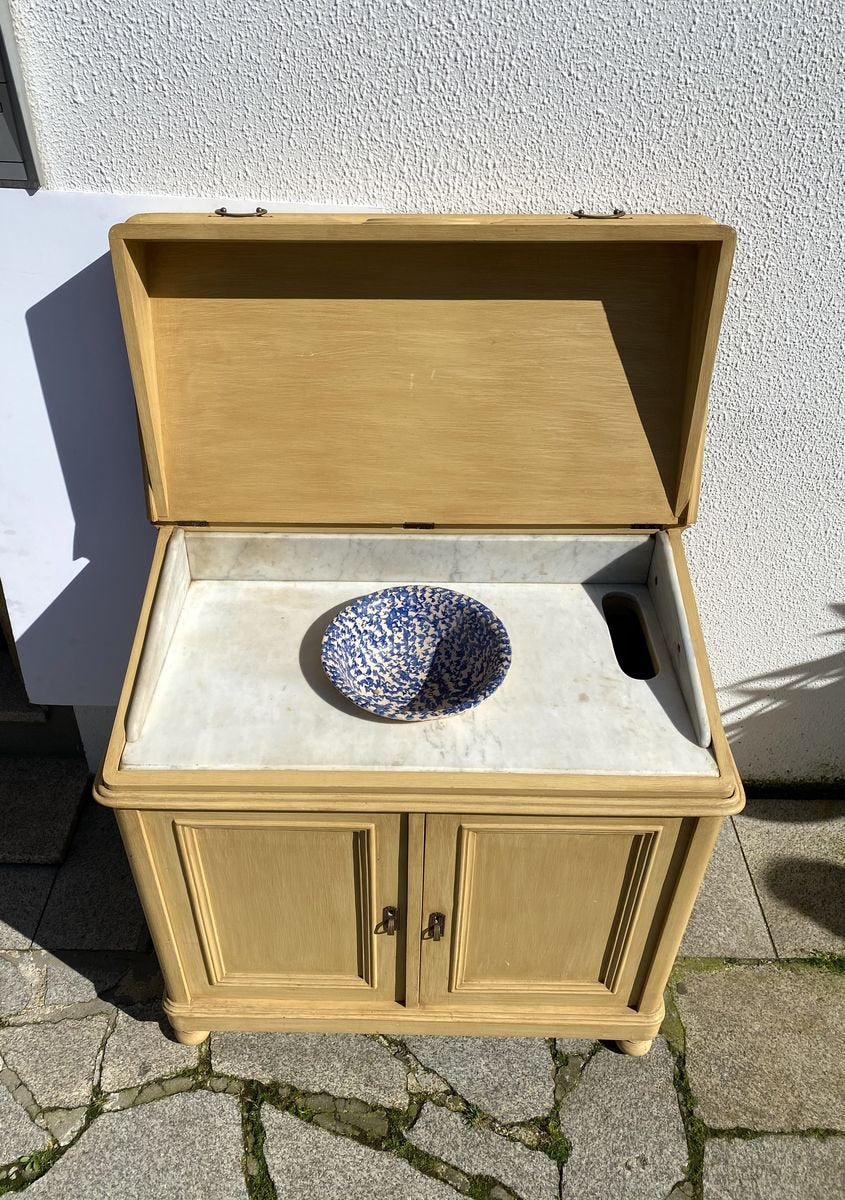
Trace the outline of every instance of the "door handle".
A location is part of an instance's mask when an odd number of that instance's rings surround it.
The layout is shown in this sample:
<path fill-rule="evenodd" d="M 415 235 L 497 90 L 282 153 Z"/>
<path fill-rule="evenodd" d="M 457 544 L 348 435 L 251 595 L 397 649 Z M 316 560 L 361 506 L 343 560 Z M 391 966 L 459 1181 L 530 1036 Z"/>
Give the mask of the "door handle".
<path fill-rule="evenodd" d="M 376 932 L 380 932 L 392 936 L 398 932 L 399 926 L 399 909 L 395 906 L 384 906 L 382 914 L 382 919 L 376 927 Z"/>
<path fill-rule="evenodd" d="M 445 931 L 445 923 L 446 919 L 445 914 L 438 912 L 430 913 L 428 924 L 425 932 L 429 939 L 435 941 L 441 940 Z"/>

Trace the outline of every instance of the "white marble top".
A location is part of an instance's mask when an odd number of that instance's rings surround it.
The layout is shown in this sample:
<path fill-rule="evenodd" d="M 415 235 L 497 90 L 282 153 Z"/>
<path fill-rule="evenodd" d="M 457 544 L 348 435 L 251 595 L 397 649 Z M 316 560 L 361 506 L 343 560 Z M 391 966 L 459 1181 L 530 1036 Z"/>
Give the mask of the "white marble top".
<path fill-rule="evenodd" d="M 526 772 L 715 776 L 718 772 L 712 751 L 696 744 L 691 723 L 647 588 L 640 583 L 466 583 L 459 589 L 488 605 L 503 620 L 511 638 L 514 660 L 505 682 L 494 695 L 474 710 L 435 721 L 405 724 L 371 717 L 344 700 L 324 676 L 319 657 L 320 637 L 332 614 L 346 602 L 397 580 L 294 581 L 193 578 L 139 740 L 126 746 L 122 765 L 132 768 L 213 769 L 271 768 Z M 624 590 L 634 593 L 642 607 L 661 669 L 649 682 L 628 678 L 617 665 L 601 606 L 601 595 Z"/>

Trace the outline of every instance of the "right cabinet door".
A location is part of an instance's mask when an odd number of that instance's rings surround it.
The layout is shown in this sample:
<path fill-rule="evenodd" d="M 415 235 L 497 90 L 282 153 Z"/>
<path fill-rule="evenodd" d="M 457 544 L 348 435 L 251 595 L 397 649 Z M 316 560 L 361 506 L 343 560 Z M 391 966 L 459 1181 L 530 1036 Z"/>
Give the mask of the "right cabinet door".
<path fill-rule="evenodd" d="M 525 1009 L 635 1007 L 644 964 L 650 955 L 686 846 L 681 819 L 522 817 L 435 815 L 426 818 L 423 928 L 420 1001 L 423 1006 L 487 1010 L 504 1006 Z"/>

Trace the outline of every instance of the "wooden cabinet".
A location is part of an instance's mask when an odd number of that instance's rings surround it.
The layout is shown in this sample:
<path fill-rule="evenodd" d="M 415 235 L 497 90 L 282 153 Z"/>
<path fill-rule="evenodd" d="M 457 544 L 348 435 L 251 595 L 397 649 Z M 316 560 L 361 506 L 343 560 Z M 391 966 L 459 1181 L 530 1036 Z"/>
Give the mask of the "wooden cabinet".
<path fill-rule="evenodd" d="M 179 968 L 190 996 L 268 999 L 297 1005 L 321 1002 L 382 1005 L 396 1003 L 403 985 L 405 930 L 400 918 L 398 933 L 387 933 L 391 909 L 401 914 L 405 885 L 402 868 L 405 843 L 404 818 L 399 815 L 223 813 L 145 813 L 139 820 L 159 884 L 162 908 L 182 950 Z"/>
<path fill-rule="evenodd" d="M 167 975 L 169 1013 L 179 1036 L 197 1038 L 183 1023 L 185 1012 L 205 1014 L 210 1028 L 238 1027 L 246 1018 L 252 1026 L 511 1033 L 592 1028 L 620 1038 L 631 1032 L 651 1036 L 661 995 L 648 987 L 653 967 L 662 981 L 662 960 L 671 962 L 685 918 L 666 921 L 679 905 L 691 905 L 719 820 L 543 817 L 437 814 L 119 812 L 119 819 Z"/>
<path fill-rule="evenodd" d="M 680 831 L 681 821 L 641 821 L 447 815 L 426 819 L 424 912 L 446 915 L 444 938 L 424 945 L 421 970 L 421 1003 L 446 1006 L 457 1012 L 488 1007 L 551 1008 L 582 1004 L 599 1007 L 636 1005 L 636 970 L 657 911 L 661 890 Z"/>
<path fill-rule="evenodd" d="M 166 1009 L 179 1039 L 199 1042 L 209 1030 L 343 1030 L 615 1038 L 632 1054 L 644 1049 L 661 1024 L 664 988 L 723 817 L 743 807 L 742 789 L 719 715 L 680 534 L 696 517 L 708 394 L 735 235 L 706 217 L 447 216 L 142 214 L 111 230 L 112 254 L 138 410 L 150 517 L 160 528 L 137 634 L 95 796 L 115 810 L 166 980 Z M 320 642 L 331 616 L 358 596 L 403 582 L 451 587 L 490 607 L 507 629 L 513 653 L 506 681 L 477 707 L 443 719 L 404 724 L 373 718 L 339 696 L 320 665 Z"/>

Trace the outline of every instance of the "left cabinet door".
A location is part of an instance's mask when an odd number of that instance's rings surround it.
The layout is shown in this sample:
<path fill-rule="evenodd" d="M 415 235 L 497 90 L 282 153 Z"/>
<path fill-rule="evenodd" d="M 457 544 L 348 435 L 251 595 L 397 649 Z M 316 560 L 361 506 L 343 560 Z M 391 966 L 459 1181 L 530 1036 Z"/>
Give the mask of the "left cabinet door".
<path fill-rule="evenodd" d="M 406 819 L 400 815 L 149 812 L 136 813 L 145 854 L 132 853 L 133 866 L 166 975 L 171 996 L 185 990 L 187 999 L 261 999 L 300 1004 L 392 1005 L 402 1000 L 405 933 L 403 861 Z M 384 919 L 387 908 L 399 909 L 397 931 Z M 132 821 L 125 822 L 124 836 L 130 846 Z"/>

